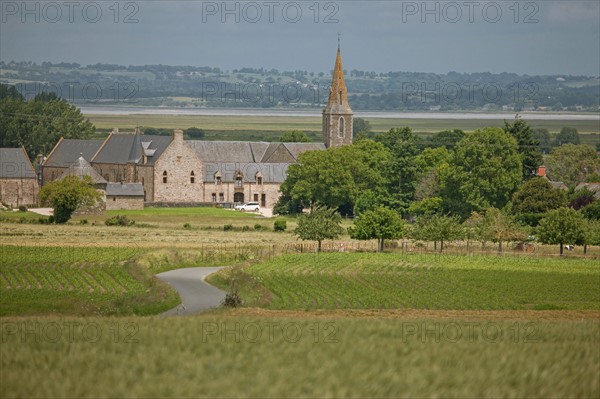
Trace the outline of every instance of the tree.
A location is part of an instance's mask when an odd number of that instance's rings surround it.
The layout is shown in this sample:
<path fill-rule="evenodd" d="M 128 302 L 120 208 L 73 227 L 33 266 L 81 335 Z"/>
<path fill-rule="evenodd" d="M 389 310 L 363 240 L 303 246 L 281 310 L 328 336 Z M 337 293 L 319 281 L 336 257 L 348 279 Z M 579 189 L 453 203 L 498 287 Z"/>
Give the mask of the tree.
<path fill-rule="evenodd" d="M 550 132 L 545 128 L 534 128 L 532 135 L 533 139 L 539 142 L 539 149 L 542 154 L 546 154 L 550 152 L 552 148 L 552 142 Z"/>
<path fill-rule="evenodd" d="M 493 242 L 498 243 L 498 254 L 502 254 L 502 242 L 521 241 L 526 239 L 527 235 L 521 227 L 516 222 L 513 218 L 505 212 L 496 208 L 488 208 L 485 212 L 483 219 L 482 230 L 483 237 Z"/>
<path fill-rule="evenodd" d="M 54 210 L 54 219 L 56 223 L 66 223 L 71 217 L 74 212 L 80 207 L 84 207 L 93 206 L 96 202 L 101 200 L 101 195 L 93 187 L 93 183 L 90 176 L 85 176 L 84 180 L 76 176 L 69 176 L 62 179 L 53 181 L 44 185 L 40 192 L 39 198 L 42 204 L 51 206 Z"/>
<path fill-rule="evenodd" d="M 429 214 L 418 218 L 416 223 L 411 227 L 411 237 L 415 239 L 434 242 L 434 249 L 437 249 L 437 242 L 440 242 L 439 252 L 443 254 L 444 242 L 446 241 L 459 238 L 463 235 L 463 229 L 457 216 L 451 217 L 451 216 L 436 214 Z"/>
<path fill-rule="evenodd" d="M 290 165 L 287 172 L 287 176 L 280 189 L 282 194 L 276 207 L 277 213 L 296 213 L 302 209 L 312 207 L 316 204 L 338 209 L 342 214 L 352 214 L 355 202 L 359 195 L 367 190 L 371 190 L 378 193 L 387 186 L 387 181 L 382 172 L 391 161 L 391 153 L 382 145 L 369 140 L 363 140 L 352 145 L 327 149 L 323 151 L 310 151 L 302 153 L 299 157 L 297 163 Z"/>
<path fill-rule="evenodd" d="M 384 250 L 384 241 L 387 239 L 397 239 L 402 237 L 404 225 L 404 222 L 399 214 L 395 210 L 382 206 L 380 206 L 375 209 L 364 212 L 354 221 L 354 227 L 350 227 L 348 231 L 352 239 L 365 240 L 377 239 L 378 243 L 378 251 L 381 252 Z"/>
<path fill-rule="evenodd" d="M 0 147 L 13 147 L 24 146 L 30 158 L 34 159 L 39 154 L 47 154 L 62 137 L 67 139 L 88 138 L 95 130 L 94 126 L 87 120 L 85 120 L 79 109 L 62 99 L 58 99 L 54 93 L 40 93 L 32 100 L 27 101 L 9 96 L 0 101 L 0 143 Z"/>
<path fill-rule="evenodd" d="M 586 235 L 585 222 L 583 216 L 578 212 L 570 208 L 560 208 L 553 211 L 549 212 L 547 216 L 540 221 L 538 228 L 538 237 L 540 241 L 545 244 L 560 244 L 560 255 L 562 255 L 564 244 L 581 244 L 585 242 Z"/>
<path fill-rule="evenodd" d="M 311 140 L 304 132 L 297 130 L 293 130 L 291 131 L 287 131 L 281 136 L 279 141 L 282 142 L 301 142 L 299 143 L 311 142 Z"/>
<path fill-rule="evenodd" d="M 540 143 L 534 138 L 532 128 L 517 114 L 515 117 L 515 121 L 511 124 L 505 120 L 504 123 L 504 131 L 511 135 L 517 141 L 518 153 L 521 154 L 523 179 L 527 180 L 535 176 L 538 166 L 542 164 L 542 155 L 539 148 Z"/>
<path fill-rule="evenodd" d="M 185 130 L 185 134 L 191 139 L 199 139 L 197 140 L 204 138 L 205 134 L 204 130 L 201 129 L 196 127 L 191 127 Z"/>
<path fill-rule="evenodd" d="M 575 186 L 577 183 L 586 181 L 587 177 L 600 172 L 600 158 L 594 148 L 588 145 L 582 145 L 566 144 L 559 147 L 554 148 L 551 153 L 546 159 L 548 175 L 551 180 L 560 181 L 571 187 Z"/>
<path fill-rule="evenodd" d="M 22 102 L 25 100 L 21 93 L 19 92 L 15 86 L 11 85 L 4 84 L 0 84 L 0 100 L 2 100 L 6 98 L 8 98 Z"/>
<path fill-rule="evenodd" d="M 389 181 L 388 190 L 389 194 L 389 198 L 387 202 L 388 206 L 404 213 L 414 198 L 415 190 L 419 174 L 419 170 L 415 160 L 420 151 L 420 138 L 414 134 L 408 126 L 403 128 L 392 128 L 388 132 L 376 135 L 374 140 L 381 143 L 391 152 L 392 156 L 391 162 L 388 163 L 384 173 Z"/>
<path fill-rule="evenodd" d="M 590 204 L 585 207 L 581 209 L 581 211 L 586 218 L 590 220 L 600 220 L 600 200 L 596 200 Z"/>
<path fill-rule="evenodd" d="M 370 123 L 366 120 L 362 118 L 354 118 L 353 121 L 353 135 L 356 136 L 360 133 L 363 133 L 366 137 L 370 133 L 372 128 Z"/>
<path fill-rule="evenodd" d="M 298 224 L 293 233 L 303 240 L 310 240 L 317 241 L 318 245 L 318 251 L 321 252 L 322 241 L 326 239 L 335 239 L 342 235 L 344 231 L 341 225 L 341 215 L 334 209 L 319 206 L 312 209 L 310 213 L 301 215 L 298 220 Z"/>
<path fill-rule="evenodd" d="M 565 144 L 572 144 L 576 145 L 580 144 L 580 138 L 577 129 L 572 127 L 563 127 L 557 136 L 556 139 L 557 146 L 561 146 Z"/>
<path fill-rule="evenodd" d="M 449 150 L 454 149 L 455 145 L 464 138 L 465 134 L 464 130 L 458 129 L 454 129 L 452 130 L 446 130 L 438 133 L 430 138 L 430 145 L 435 148 L 436 147 L 444 147 Z"/>
<path fill-rule="evenodd" d="M 549 181 L 542 177 L 535 177 L 522 185 L 517 192 L 515 192 L 512 198 L 512 210 L 513 214 L 522 216 L 521 220 L 531 225 L 536 225 L 546 212 L 562 207 L 566 204 L 566 195 L 564 190 L 555 189 Z"/>
<path fill-rule="evenodd" d="M 570 207 L 576 210 L 579 210 L 589 205 L 595 201 L 595 193 L 591 191 L 584 187 L 584 188 L 574 191 L 569 197 L 569 207 Z"/>
<path fill-rule="evenodd" d="M 498 128 L 486 128 L 469 134 L 457 144 L 455 152 L 449 166 L 443 172 L 442 179 L 442 195 L 445 211 L 467 217 L 473 211 L 481 211 L 490 207 L 502 208 L 507 204 L 522 180 L 522 172 L 521 157 L 517 150 L 516 140 L 504 131 Z"/>

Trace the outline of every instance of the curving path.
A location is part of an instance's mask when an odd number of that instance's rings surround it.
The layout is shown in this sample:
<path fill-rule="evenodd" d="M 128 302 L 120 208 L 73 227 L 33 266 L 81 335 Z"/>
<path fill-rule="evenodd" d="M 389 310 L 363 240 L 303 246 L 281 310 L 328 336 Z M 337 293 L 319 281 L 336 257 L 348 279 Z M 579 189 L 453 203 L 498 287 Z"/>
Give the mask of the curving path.
<path fill-rule="evenodd" d="M 176 307 L 161 314 L 161 316 L 188 315 L 199 313 L 203 311 L 220 305 L 226 294 L 227 293 L 210 285 L 204 281 L 205 277 L 223 268 L 224 267 L 193 267 L 173 270 L 157 274 L 156 277 L 169 284 L 178 291 L 181 298 L 182 303 Z"/>

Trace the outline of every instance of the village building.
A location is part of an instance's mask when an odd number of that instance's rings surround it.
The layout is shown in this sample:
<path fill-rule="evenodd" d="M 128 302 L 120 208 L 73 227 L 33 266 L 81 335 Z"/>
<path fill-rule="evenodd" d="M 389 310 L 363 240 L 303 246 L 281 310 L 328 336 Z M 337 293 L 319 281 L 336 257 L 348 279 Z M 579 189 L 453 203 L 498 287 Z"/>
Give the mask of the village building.
<path fill-rule="evenodd" d="M 297 161 L 301 153 L 351 144 L 353 139 L 353 114 L 349 105 L 342 64 L 341 52 L 338 46 L 331 87 L 327 104 L 322 113 L 323 143 L 275 143 L 261 142 L 184 140 L 183 130 L 175 130 L 171 136 L 144 135 L 137 129 L 132 133 L 121 133 L 115 129 L 106 140 L 60 140 L 42 165 L 42 182 L 47 182 L 57 179 L 81 155 L 107 183 L 107 208 L 131 206 L 139 207 L 139 188 L 129 191 L 128 184 L 137 183 L 141 189 L 142 202 L 150 204 L 172 204 L 187 205 L 210 204 L 222 206 L 231 206 L 235 203 L 258 201 L 262 207 L 273 208 L 280 195 L 280 186 L 284 182 L 288 167 Z M 111 190 L 118 192 L 136 192 L 136 200 L 127 195 L 111 195 Z M 122 188 L 111 183 L 123 184 Z"/>
<path fill-rule="evenodd" d="M 108 183 L 106 189 L 106 210 L 140 210 L 144 209 L 144 190 L 141 183 Z"/>
<path fill-rule="evenodd" d="M 0 203 L 6 204 L 9 208 L 15 208 L 21 206 L 27 206 L 37 204 L 39 191 L 39 186 L 36 173 L 24 148 L 0 148 Z"/>

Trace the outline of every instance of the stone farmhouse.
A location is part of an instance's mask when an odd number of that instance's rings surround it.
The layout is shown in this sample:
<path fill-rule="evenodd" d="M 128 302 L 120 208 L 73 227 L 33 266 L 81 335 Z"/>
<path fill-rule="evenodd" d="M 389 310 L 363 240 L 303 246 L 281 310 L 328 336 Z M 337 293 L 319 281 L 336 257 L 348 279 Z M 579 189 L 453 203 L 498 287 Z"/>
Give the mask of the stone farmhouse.
<path fill-rule="evenodd" d="M 61 139 L 42 163 L 42 184 L 56 179 L 63 175 L 72 164 L 84 159 L 107 183 L 107 209 L 124 206 L 139 207 L 140 197 L 144 203 L 197 204 L 227 204 L 256 201 L 263 207 L 273 207 L 280 196 L 279 188 L 285 179 L 287 168 L 298 160 L 299 155 L 304 152 L 318 150 L 352 143 L 353 114 L 348 102 L 339 46 L 332 81 L 328 102 L 322 113 L 323 125 L 323 143 L 280 143 L 229 141 L 204 141 L 184 140 L 183 131 L 175 130 L 171 137 L 165 136 L 144 135 L 137 129 L 132 133 L 120 133 L 115 129 L 106 140 L 83 140 Z M 137 182 L 139 189 L 128 186 Z M 121 205 L 115 204 L 119 200 Z"/>
<path fill-rule="evenodd" d="M 36 173 L 23 146 L 22 148 L 0 148 L 0 202 L 7 205 L 8 207 L 15 208 L 23 205 L 27 206 L 35 204 L 38 202 L 39 187 Z"/>

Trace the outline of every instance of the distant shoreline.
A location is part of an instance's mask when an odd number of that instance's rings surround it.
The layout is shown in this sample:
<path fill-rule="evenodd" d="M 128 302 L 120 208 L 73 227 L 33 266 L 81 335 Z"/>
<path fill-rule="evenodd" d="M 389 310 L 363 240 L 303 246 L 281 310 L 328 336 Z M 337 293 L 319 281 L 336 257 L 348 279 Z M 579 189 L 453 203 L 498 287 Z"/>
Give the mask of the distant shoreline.
<path fill-rule="evenodd" d="M 313 109 L 281 110 L 242 108 L 206 108 L 196 109 L 182 108 L 146 107 L 98 106 L 81 106 L 81 112 L 85 115 L 176 115 L 188 116 L 192 115 L 219 116 L 238 116 L 301 117 L 321 117 L 321 110 Z M 480 112 L 408 112 L 386 111 L 355 111 L 355 117 L 391 119 L 513 119 L 517 113 L 499 112 L 500 113 Z M 600 121 L 600 113 L 519 112 L 523 119 L 530 120 L 577 120 Z"/>

